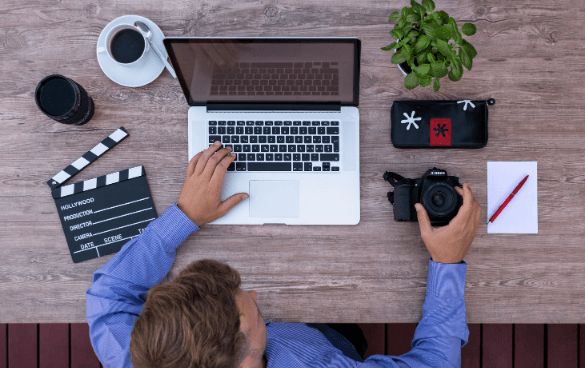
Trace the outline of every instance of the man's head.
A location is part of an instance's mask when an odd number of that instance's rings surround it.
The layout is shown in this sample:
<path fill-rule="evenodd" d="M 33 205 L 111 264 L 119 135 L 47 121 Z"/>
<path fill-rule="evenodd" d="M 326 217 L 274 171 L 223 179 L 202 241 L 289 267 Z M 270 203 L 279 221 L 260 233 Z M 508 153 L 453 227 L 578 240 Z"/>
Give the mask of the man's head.
<path fill-rule="evenodd" d="M 202 260 L 193 263 L 179 273 L 177 278 L 169 283 L 153 287 L 148 293 L 143 310 L 135 324 L 132 332 L 130 348 L 132 363 L 135 368 L 152 367 L 163 368 L 167 367 L 180 368 L 222 368 L 255 367 L 261 362 L 266 346 L 266 331 L 264 321 L 256 305 L 256 293 L 252 291 L 248 293 L 240 290 L 241 280 L 238 272 L 226 264 L 211 260 Z"/>

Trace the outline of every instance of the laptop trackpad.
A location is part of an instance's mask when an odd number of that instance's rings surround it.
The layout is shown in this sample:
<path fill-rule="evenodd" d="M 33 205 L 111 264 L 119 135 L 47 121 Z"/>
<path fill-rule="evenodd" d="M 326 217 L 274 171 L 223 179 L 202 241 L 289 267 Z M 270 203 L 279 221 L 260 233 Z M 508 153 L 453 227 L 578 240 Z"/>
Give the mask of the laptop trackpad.
<path fill-rule="evenodd" d="M 250 181 L 250 217 L 263 218 L 296 218 L 300 216 L 299 195 L 299 181 Z"/>

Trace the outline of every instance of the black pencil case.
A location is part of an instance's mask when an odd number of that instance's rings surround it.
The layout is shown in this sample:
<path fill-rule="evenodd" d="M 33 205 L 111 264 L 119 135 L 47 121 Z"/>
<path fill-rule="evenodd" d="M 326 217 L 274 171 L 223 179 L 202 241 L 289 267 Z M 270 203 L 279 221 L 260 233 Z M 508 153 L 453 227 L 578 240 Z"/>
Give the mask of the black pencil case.
<path fill-rule="evenodd" d="M 488 142 L 488 105 L 495 105 L 495 99 L 484 100 L 438 101 L 433 100 L 427 101 L 418 101 L 410 100 L 394 102 L 391 109 L 391 140 L 393 145 L 398 148 L 483 148 Z"/>

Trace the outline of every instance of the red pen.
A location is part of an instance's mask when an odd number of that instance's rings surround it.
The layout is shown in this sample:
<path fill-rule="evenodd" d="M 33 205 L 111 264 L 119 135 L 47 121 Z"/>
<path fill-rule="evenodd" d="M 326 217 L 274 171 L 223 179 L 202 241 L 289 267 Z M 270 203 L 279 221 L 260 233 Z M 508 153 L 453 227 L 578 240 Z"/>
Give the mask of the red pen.
<path fill-rule="evenodd" d="M 526 176 L 516 187 L 513 191 L 504 202 L 498 209 L 490 219 L 489 218 L 488 224 L 493 223 L 498 216 L 503 210 L 510 202 L 519 191 L 528 179 L 529 175 L 526 175 Z"/>

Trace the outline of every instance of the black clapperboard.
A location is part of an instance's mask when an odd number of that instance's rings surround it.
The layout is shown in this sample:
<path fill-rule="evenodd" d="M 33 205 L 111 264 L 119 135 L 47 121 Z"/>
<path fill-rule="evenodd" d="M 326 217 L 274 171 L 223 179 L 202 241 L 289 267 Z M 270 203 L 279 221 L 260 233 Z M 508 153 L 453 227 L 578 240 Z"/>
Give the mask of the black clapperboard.
<path fill-rule="evenodd" d="M 73 184 L 62 186 L 63 183 L 111 149 L 128 136 L 128 131 L 121 127 L 47 182 L 52 189 L 52 193 L 71 254 L 73 262 L 77 263 L 94 258 L 118 252 L 126 242 L 139 235 L 157 216 L 143 166 L 139 166 Z"/>

